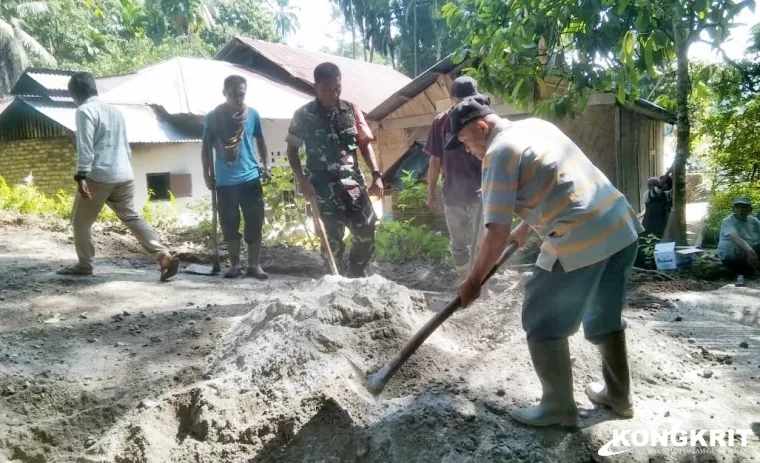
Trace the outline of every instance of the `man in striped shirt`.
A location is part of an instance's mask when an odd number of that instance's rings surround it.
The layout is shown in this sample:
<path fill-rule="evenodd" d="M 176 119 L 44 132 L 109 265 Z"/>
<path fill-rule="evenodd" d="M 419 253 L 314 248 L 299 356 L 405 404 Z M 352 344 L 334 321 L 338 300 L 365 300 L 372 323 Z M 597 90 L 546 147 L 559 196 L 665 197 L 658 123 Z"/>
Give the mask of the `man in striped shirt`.
<path fill-rule="evenodd" d="M 487 231 L 478 257 L 469 276 L 457 289 L 465 307 L 479 296 L 481 283 L 511 240 L 523 246 L 532 228 L 543 240 L 536 270 L 526 285 L 522 318 L 534 367 L 544 390 L 539 406 L 514 410 L 511 416 L 522 423 L 536 426 L 577 425 L 577 409 L 574 400 L 568 338 L 583 324 L 585 338 L 598 346 L 602 357 L 604 384 L 590 384 L 585 391 L 593 402 L 610 408 L 621 417 L 633 417 L 625 336 L 626 321 L 621 316 L 625 300 L 625 288 L 636 256 L 638 234 L 643 230 L 634 211 L 626 199 L 572 141 L 551 123 L 536 118 L 515 122 L 495 116 L 492 109 L 468 98 L 454 109 L 451 118 L 453 136 L 448 143 L 449 148 L 462 143 L 469 153 L 482 160 L 482 194 Z M 524 219 L 522 224 L 511 230 L 514 214 Z"/>

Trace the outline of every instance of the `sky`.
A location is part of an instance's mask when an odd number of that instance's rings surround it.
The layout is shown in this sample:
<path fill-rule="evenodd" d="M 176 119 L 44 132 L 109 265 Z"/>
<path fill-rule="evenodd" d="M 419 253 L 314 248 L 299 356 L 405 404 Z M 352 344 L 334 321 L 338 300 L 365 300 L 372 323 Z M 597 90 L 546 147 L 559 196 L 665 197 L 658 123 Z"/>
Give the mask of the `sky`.
<path fill-rule="evenodd" d="M 341 35 L 341 20 L 332 20 L 332 8 L 330 0 L 290 0 L 291 4 L 300 8 L 299 18 L 300 28 L 298 32 L 287 40 L 288 45 L 294 46 L 314 51 L 319 51 L 324 47 L 334 50 Z M 740 15 L 737 21 L 747 25 L 738 27 L 732 32 L 732 39 L 725 43 L 723 47 L 731 59 L 741 59 L 746 42 L 750 35 L 749 31 L 751 26 L 760 22 L 760 8 L 757 8 L 754 14 L 746 10 Z M 698 43 L 692 46 L 689 58 L 715 62 L 719 56 L 711 51 L 711 47 L 707 44 Z"/>

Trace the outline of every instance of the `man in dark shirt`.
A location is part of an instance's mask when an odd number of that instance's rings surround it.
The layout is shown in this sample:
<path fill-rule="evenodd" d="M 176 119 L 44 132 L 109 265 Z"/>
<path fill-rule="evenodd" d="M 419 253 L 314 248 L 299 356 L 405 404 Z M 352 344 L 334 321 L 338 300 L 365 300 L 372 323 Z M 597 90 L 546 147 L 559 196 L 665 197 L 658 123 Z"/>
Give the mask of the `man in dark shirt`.
<path fill-rule="evenodd" d="M 440 113 L 433 121 L 428 139 L 423 150 L 430 156 L 428 172 L 428 194 L 427 205 L 432 210 L 436 210 L 436 189 L 439 176 L 443 172 L 443 184 L 442 188 L 444 212 L 449 232 L 451 253 L 460 281 L 464 280 L 470 269 L 471 256 L 476 255 L 476 249 L 469 249 L 474 235 L 476 236 L 476 247 L 479 248 L 485 229 L 481 218 L 482 206 L 480 195 L 481 177 L 481 162 L 476 157 L 468 155 L 462 147 L 451 150 L 445 148 L 446 141 L 450 136 L 449 109 Z M 454 106 L 463 99 L 478 95 L 477 82 L 470 77 L 462 76 L 453 81 L 450 90 L 450 96 Z"/>

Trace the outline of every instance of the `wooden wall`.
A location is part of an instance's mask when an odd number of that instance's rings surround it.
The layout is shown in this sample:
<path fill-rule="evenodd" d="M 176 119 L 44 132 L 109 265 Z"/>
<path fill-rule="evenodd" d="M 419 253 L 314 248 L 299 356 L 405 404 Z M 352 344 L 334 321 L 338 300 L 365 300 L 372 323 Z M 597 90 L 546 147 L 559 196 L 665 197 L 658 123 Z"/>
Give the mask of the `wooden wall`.
<path fill-rule="evenodd" d="M 646 189 L 646 182 L 649 177 L 661 175 L 665 172 L 660 172 L 664 149 L 664 123 L 653 120 L 644 115 L 635 112 L 629 109 L 618 107 L 619 131 L 620 135 L 619 158 L 620 166 L 619 171 L 618 187 L 627 197 L 632 206 L 639 212 L 643 211 L 642 197 Z"/>
<path fill-rule="evenodd" d="M 634 208 L 640 210 L 641 197 L 649 177 L 663 174 L 658 171 L 663 155 L 663 123 L 617 105 L 613 96 L 608 94 L 595 95 L 582 115 L 573 119 L 564 119 L 553 122 L 577 144 L 592 161 L 628 198 Z M 381 169 L 387 170 L 402 156 L 415 140 L 425 142 L 434 116 L 451 105 L 447 94 L 452 78 L 444 75 L 426 90 L 410 100 L 381 121 L 372 124 L 377 139 L 376 150 Z M 509 105 L 492 104 L 498 114 L 516 121 L 530 116 Z M 384 206 L 385 212 L 393 212 L 391 200 L 387 197 Z"/>

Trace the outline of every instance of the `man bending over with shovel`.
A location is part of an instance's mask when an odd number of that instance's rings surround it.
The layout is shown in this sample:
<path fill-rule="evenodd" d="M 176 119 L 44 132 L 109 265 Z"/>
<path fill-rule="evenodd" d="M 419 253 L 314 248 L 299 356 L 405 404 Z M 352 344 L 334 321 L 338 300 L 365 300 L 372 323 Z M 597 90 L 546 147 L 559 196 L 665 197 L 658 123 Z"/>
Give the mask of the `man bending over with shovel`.
<path fill-rule="evenodd" d="M 216 188 L 220 221 L 230 257 L 230 269 L 224 274 L 224 278 L 236 278 L 242 275 L 240 263 L 240 217 L 241 209 L 245 221 L 244 236 L 248 249 L 248 267 L 245 275 L 264 280 L 269 276 L 260 267 L 260 259 L 265 208 L 261 178 L 267 179 L 269 175 L 266 160 L 268 151 L 264 140 L 260 117 L 257 111 L 245 104 L 247 82 L 242 76 L 232 75 L 225 79 L 223 89 L 226 102 L 218 106 L 207 115 L 202 145 L 202 162 L 205 181 L 209 190 Z M 263 169 L 258 166 L 256 147 L 262 155 Z M 255 137 L 256 148 L 252 145 Z"/>
<path fill-rule="evenodd" d="M 626 283 L 636 257 L 638 234 L 643 230 L 634 211 L 625 198 L 570 139 L 551 123 L 535 118 L 514 122 L 496 116 L 490 108 L 468 98 L 454 108 L 451 118 L 453 136 L 447 144 L 451 149 L 463 143 L 470 153 L 483 161 L 482 193 L 487 231 L 479 254 L 471 272 L 458 289 L 464 307 L 470 304 L 480 295 L 482 280 L 494 265 L 509 242 L 525 243 L 532 227 L 544 240 L 534 273 L 526 285 L 522 317 L 532 361 L 543 388 L 543 395 L 538 406 L 513 410 L 511 416 L 518 421 L 531 426 L 577 425 L 577 410 L 574 398 L 568 338 L 583 324 L 585 338 L 597 345 L 601 353 L 604 384 L 590 384 L 585 392 L 594 403 L 610 407 L 618 416 L 633 417 L 629 370 L 624 332 L 627 325 L 621 315 L 625 300 Z M 523 219 L 523 224 L 511 231 L 514 213 Z"/>
<path fill-rule="evenodd" d="M 152 229 L 136 211 L 134 203 L 135 186 L 131 162 L 131 150 L 127 137 L 124 118 L 119 109 L 99 99 L 95 80 L 90 73 L 81 72 L 73 74 L 68 83 L 69 91 L 77 107 L 75 115 L 77 154 L 77 169 L 75 177 L 78 187 L 71 218 L 78 263 L 57 271 L 64 275 L 92 275 L 95 251 L 91 229 L 103 207 L 107 204 L 147 251 L 156 257 L 161 267 L 161 281 L 165 281 L 178 274 L 179 260 L 173 257 L 166 246 L 160 242 Z"/>

